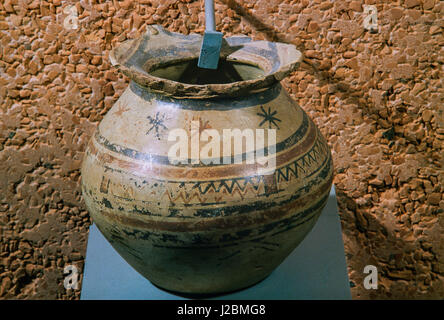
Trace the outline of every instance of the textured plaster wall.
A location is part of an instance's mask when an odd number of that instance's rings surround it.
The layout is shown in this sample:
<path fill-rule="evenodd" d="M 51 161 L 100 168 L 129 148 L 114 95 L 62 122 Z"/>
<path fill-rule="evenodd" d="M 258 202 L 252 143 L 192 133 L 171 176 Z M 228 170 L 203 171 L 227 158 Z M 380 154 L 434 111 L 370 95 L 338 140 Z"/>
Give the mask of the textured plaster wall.
<path fill-rule="evenodd" d="M 444 137 L 443 114 L 443 25 L 444 3 L 434 0 L 378 1 L 334 1 L 216 0 L 217 29 L 228 35 L 243 33 L 253 38 L 295 43 L 306 57 L 301 68 L 282 82 L 321 129 L 333 151 L 337 192 L 353 298 L 444 298 L 444 188 L 443 153 Z M 78 299 L 80 290 L 65 290 L 63 286 L 63 267 L 74 264 L 82 271 L 90 219 L 81 197 L 79 169 L 86 144 L 96 126 L 126 87 L 129 80 L 111 68 L 108 55 L 110 49 L 126 39 L 137 37 L 148 24 L 161 24 L 169 30 L 185 33 L 204 31 L 203 1 L 152 1 L 146 0 L 122 1 L 0 0 L 0 298 L 45 298 Z M 378 10 L 378 32 L 371 33 L 363 28 L 363 4 L 375 4 Z M 363 269 L 366 264 L 374 264 L 379 270 L 379 286 L 376 291 L 363 288 Z M 72 21 L 64 24 L 68 15 L 63 9 L 75 4 L 78 14 L 78 29 L 72 30 Z"/>

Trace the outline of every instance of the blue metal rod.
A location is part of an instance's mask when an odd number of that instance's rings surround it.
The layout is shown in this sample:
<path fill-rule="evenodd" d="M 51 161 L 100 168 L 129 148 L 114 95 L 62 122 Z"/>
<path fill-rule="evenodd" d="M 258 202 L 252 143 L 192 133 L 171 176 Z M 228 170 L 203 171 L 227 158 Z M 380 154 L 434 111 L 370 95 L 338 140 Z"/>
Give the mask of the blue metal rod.
<path fill-rule="evenodd" d="M 209 31 L 215 31 L 215 20 L 214 5 L 214 1 L 212 0 L 205 0 L 205 18 L 206 30 Z"/>

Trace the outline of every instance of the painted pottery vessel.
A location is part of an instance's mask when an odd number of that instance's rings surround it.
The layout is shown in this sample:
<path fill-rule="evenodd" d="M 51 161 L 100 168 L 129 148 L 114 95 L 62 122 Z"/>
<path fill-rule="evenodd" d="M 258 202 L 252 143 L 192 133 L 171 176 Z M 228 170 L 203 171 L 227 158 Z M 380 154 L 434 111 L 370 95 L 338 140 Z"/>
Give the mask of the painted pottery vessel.
<path fill-rule="evenodd" d="M 149 26 L 147 31 L 138 39 L 127 41 L 111 52 L 110 62 L 131 79 L 130 85 L 100 123 L 87 148 L 82 168 L 82 189 L 85 202 L 95 224 L 110 243 L 131 266 L 157 286 L 177 292 L 207 294 L 220 293 L 245 288 L 267 277 L 295 248 L 313 227 L 326 203 L 332 183 L 332 158 L 325 139 L 307 115 L 289 96 L 279 82 L 299 65 L 301 54 L 293 45 L 253 40 L 245 36 L 225 38 L 218 70 L 198 69 L 197 64 L 202 37 L 196 34 L 184 35 L 169 32 L 158 26 Z"/>

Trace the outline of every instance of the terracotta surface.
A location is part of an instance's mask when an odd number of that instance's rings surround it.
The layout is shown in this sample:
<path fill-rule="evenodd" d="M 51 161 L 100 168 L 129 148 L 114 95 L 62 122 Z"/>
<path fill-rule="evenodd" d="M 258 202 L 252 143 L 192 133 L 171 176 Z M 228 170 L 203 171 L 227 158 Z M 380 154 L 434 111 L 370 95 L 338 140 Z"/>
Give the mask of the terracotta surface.
<path fill-rule="evenodd" d="M 444 143 L 442 69 L 442 29 L 443 3 L 435 0 L 381 1 L 216 1 L 216 27 L 227 35 L 244 34 L 256 39 L 294 43 L 305 57 L 301 67 L 284 80 L 283 84 L 317 125 L 331 146 L 335 168 L 335 179 L 353 294 L 354 298 L 435 298 L 444 296 L 443 197 L 443 147 Z M 82 269 L 90 220 L 81 196 L 80 167 L 86 145 L 98 123 L 127 87 L 128 79 L 113 69 L 108 58 L 110 48 L 128 38 L 135 39 L 150 24 L 161 24 L 170 31 L 204 33 L 203 2 L 197 1 L 82 1 L 76 2 L 79 19 L 77 31 L 64 27 L 66 1 L 29 1 L 5 0 L 0 3 L 0 150 L 1 199 L 0 216 L 0 297 L 5 298 L 53 298 L 74 299 L 79 297 L 79 290 L 66 291 L 63 286 L 63 267 L 74 264 Z M 375 4 L 378 10 L 378 32 L 371 33 L 363 28 L 364 4 Z M 379 289 L 367 290 L 363 287 L 364 265 L 377 265 L 379 272 Z"/>
<path fill-rule="evenodd" d="M 333 164 L 326 140 L 305 113 L 289 96 L 279 81 L 299 66 L 302 56 L 293 45 L 263 41 L 252 41 L 246 37 L 226 38 L 226 46 L 217 70 L 201 70 L 196 66 L 203 37 L 196 34 L 188 36 L 169 32 L 156 25 L 150 26 L 140 39 L 123 43 L 111 53 L 111 61 L 133 80 L 99 125 L 87 148 L 81 172 L 83 197 L 94 223 L 113 246 L 135 269 L 158 286 L 173 291 L 197 294 L 210 294 L 233 291 L 250 286 L 268 276 L 304 238 L 314 225 L 327 201 L 333 178 Z M 178 129 L 183 130 L 185 147 L 182 162 L 174 163 L 169 150 L 180 141 L 171 140 L 169 134 Z M 211 144 L 201 140 L 206 133 L 212 133 Z M 241 140 L 250 131 L 253 145 Z M 226 139 L 225 130 L 239 130 Z M 220 155 L 213 146 L 211 154 L 204 148 L 216 144 Z M 263 143 L 257 143 L 260 129 L 263 134 Z M 268 156 L 268 162 L 262 161 L 260 153 Z M 197 147 L 201 150 L 196 154 L 192 149 Z"/>

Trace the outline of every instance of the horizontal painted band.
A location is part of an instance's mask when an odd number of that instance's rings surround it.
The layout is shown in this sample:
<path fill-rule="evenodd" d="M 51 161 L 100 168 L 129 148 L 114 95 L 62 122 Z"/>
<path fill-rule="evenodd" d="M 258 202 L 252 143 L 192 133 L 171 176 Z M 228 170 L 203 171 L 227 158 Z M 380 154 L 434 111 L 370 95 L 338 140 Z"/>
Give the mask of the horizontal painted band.
<path fill-rule="evenodd" d="M 283 89 L 279 82 L 268 89 L 260 92 L 252 93 L 247 96 L 237 97 L 214 98 L 202 99 L 197 99 L 187 98 L 181 99 L 164 95 L 156 92 L 149 91 L 149 89 L 142 86 L 131 80 L 130 86 L 129 86 L 132 92 L 141 98 L 146 101 L 159 101 L 169 107 L 188 110 L 199 111 L 215 110 L 220 111 L 225 111 L 249 107 L 253 107 L 258 105 L 265 104 L 276 99 Z"/>
<path fill-rule="evenodd" d="M 216 217 L 209 219 L 203 219 L 196 221 L 197 219 L 176 221 L 142 219 L 139 217 L 117 214 L 109 211 L 101 210 L 99 214 L 111 220 L 117 221 L 122 224 L 127 228 L 134 228 L 140 230 L 144 229 L 153 230 L 160 230 L 172 232 L 204 232 L 213 229 L 225 229 L 234 228 L 238 230 L 250 226 L 264 225 L 263 233 L 268 229 L 272 229 L 273 224 L 277 224 L 283 221 L 296 221 L 303 218 L 324 205 L 327 200 L 331 186 L 332 181 L 332 177 L 329 178 L 316 191 L 282 205 L 276 205 L 269 211 L 264 210 L 263 214 L 254 216 L 253 214 L 248 217 L 242 214 L 229 217 Z M 295 215 L 294 210 L 305 207 L 314 199 L 322 197 L 320 200 Z M 293 211 L 290 217 L 284 217 Z"/>
<path fill-rule="evenodd" d="M 112 153 L 105 153 L 98 150 L 94 143 L 104 146 L 98 142 L 91 140 L 88 146 L 88 152 L 92 155 L 96 156 L 98 161 L 102 163 L 111 170 L 117 170 L 122 169 L 136 175 L 140 176 L 161 177 L 164 179 L 174 181 L 208 179 L 242 176 L 257 176 L 258 172 L 263 168 L 258 164 L 245 164 L 247 163 L 213 166 L 194 166 L 191 171 L 189 167 L 177 166 L 155 162 L 141 162 L 131 161 L 121 157 L 118 157 Z M 299 144 L 278 155 L 275 160 L 277 169 L 289 162 L 293 163 L 308 153 L 315 148 L 322 148 L 321 136 L 317 129 L 312 125 L 304 140 Z"/>
<path fill-rule="evenodd" d="M 314 187 L 322 187 L 326 181 L 331 184 L 332 182 L 332 161 L 331 157 L 327 157 L 319 168 L 309 176 L 315 176 L 297 190 L 293 192 L 291 196 L 281 201 L 272 201 L 269 194 L 264 194 L 265 198 L 261 197 L 257 200 L 249 203 L 234 205 L 223 205 L 223 203 L 209 203 L 175 206 L 169 207 L 169 218 L 186 219 L 204 218 L 227 217 L 235 215 L 244 215 L 254 211 L 270 209 L 274 207 L 278 207 L 283 206 L 305 196 L 311 192 Z M 144 208 L 138 208 L 134 204 L 132 213 L 142 216 L 160 217 L 160 214 L 154 214 L 145 208 L 151 203 L 144 203 Z M 179 216 L 178 213 L 185 208 L 195 210 L 194 216 Z M 108 199 L 102 199 L 95 202 L 110 203 Z M 125 199 L 114 196 L 120 200 L 134 202 L 130 199 Z M 275 194 L 279 194 L 282 190 L 278 190 Z M 118 207 L 119 210 L 124 210 L 123 207 Z M 107 206 L 113 208 L 111 204 Z"/>
<path fill-rule="evenodd" d="M 168 156 L 164 156 L 141 152 L 134 149 L 122 146 L 111 142 L 103 136 L 101 134 L 99 128 L 96 129 L 95 137 L 96 141 L 107 149 L 114 152 L 133 159 L 145 161 L 156 164 L 171 165 Z M 270 154 L 278 153 L 290 148 L 303 139 L 307 134 L 309 127 L 314 127 L 305 112 L 302 112 L 303 117 L 301 125 L 294 133 L 284 140 L 273 146 L 256 151 L 251 152 L 256 158 L 256 154 L 260 154 L 265 156 L 269 155 L 268 149 L 274 148 L 275 152 Z M 224 163 L 234 163 L 235 158 L 233 156 L 228 158 L 221 157 L 219 160 L 219 164 L 204 164 L 201 162 L 198 164 L 192 164 L 192 159 L 187 159 L 188 164 L 179 164 L 173 165 L 179 167 L 203 167 L 224 166 Z M 240 157 L 244 163 L 251 154 L 249 153 L 244 153 Z M 207 161 L 209 162 L 213 159 L 209 159 Z M 312 132 L 312 130 L 308 133 Z"/>

